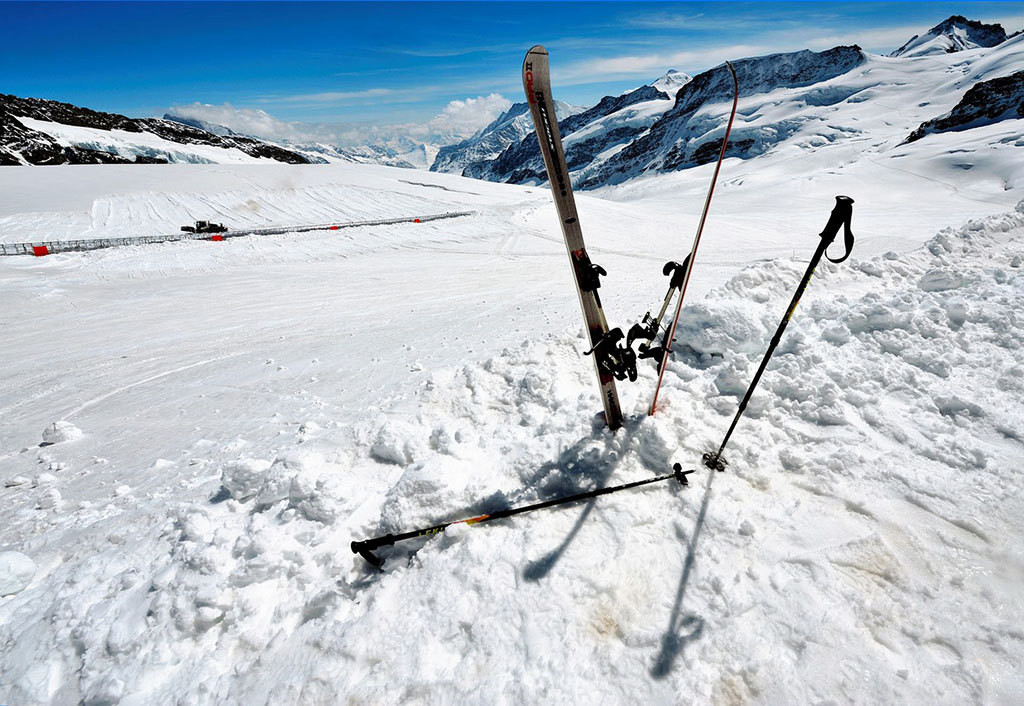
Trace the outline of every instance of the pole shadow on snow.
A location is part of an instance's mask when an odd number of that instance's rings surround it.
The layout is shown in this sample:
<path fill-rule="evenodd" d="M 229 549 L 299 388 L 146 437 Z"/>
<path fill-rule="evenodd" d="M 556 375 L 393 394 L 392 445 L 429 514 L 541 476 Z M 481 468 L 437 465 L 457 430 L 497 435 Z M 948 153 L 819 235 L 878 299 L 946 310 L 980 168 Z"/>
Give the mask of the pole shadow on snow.
<path fill-rule="evenodd" d="M 704 524 L 711 495 L 711 489 L 716 473 L 712 470 L 708 475 L 701 506 L 696 519 L 694 529 L 687 546 L 687 554 L 668 625 L 662 639 L 660 651 L 650 671 L 651 676 L 656 679 L 664 679 L 671 671 L 676 659 L 682 652 L 688 643 L 698 640 L 704 633 L 704 619 L 693 614 L 682 615 L 683 602 L 695 561 L 697 544 Z M 685 539 L 685 533 L 676 525 L 677 538 Z"/>
<path fill-rule="evenodd" d="M 509 510 L 524 496 L 533 495 L 541 503 L 588 491 L 582 486 L 590 486 L 591 491 L 605 488 L 619 461 L 617 454 L 604 446 L 592 435 L 577 441 L 569 448 L 559 453 L 557 460 L 542 465 L 522 480 L 522 488 L 510 495 L 500 491 L 478 500 L 460 512 L 464 515 L 477 515 L 472 520 L 498 515 Z M 382 552 L 379 558 L 383 560 L 409 560 L 429 541 L 437 535 L 439 530 L 452 524 L 475 523 L 470 520 L 453 520 L 429 531 L 415 530 L 402 537 L 383 536 L 378 539 L 392 539 L 367 551 Z M 529 580 L 537 580 L 546 575 L 571 543 L 593 508 L 593 497 L 570 533 L 558 548 L 527 568 L 523 575 Z M 367 559 L 366 570 L 371 577 L 379 572 L 379 565 Z M 409 540 L 400 547 L 395 546 L 395 539 Z M 443 533 L 437 539 L 443 546 L 447 540 Z M 360 551 L 354 546 L 366 542 L 353 542 L 354 552 Z M 221 499 L 216 495 L 210 502 L 217 502 Z M 500 522 L 507 518 L 495 517 Z"/>
<path fill-rule="evenodd" d="M 530 485 L 538 481 L 542 482 L 554 473 L 553 482 L 537 494 L 542 497 L 555 497 L 583 491 L 578 480 L 594 479 L 593 489 L 604 488 L 619 462 L 619 456 L 597 449 L 581 458 L 582 449 L 595 440 L 591 436 L 579 441 L 559 455 L 558 461 L 542 465 L 531 480 Z M 573 541 L 591 513 L 598 498 L 592 498 L 586 504 L 582 512 L 565 538 L 558 546 L 540 558 L 529 562 L 523 571 L 523 577 L 530 581 L 539 581 L 549 573 Z"/>

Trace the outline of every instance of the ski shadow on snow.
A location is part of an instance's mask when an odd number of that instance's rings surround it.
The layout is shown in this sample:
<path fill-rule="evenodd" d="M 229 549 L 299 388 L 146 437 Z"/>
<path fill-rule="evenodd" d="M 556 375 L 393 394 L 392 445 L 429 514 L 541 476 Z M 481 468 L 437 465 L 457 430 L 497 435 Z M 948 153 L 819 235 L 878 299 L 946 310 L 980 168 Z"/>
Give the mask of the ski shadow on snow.
<path fill-rule="evenodd" d="M 529 480 L 530 487 L 539 482 L 543 485 L 537 494 L 541 500 L 604 488 L 620 461 L 617 454 L 598 448 L 591 449 L 589 453 L 584 453 L 584 449 L 596 440 L 592 437 L 586 437 L 561 453 L 557 461 L 543 464 Z M 523 572 L 523 578 L 530 581 L 538 581 L 547 576 L 564 554 L 586 522 L 600 497 L 589 499 L 567 536 L 558 546 L 540 558 L 528 562 Z"/>
<path fill-rule="evenodd" d="M 708 475 L 701 506 L 697 516 L 693 532 L 687 545 L 687 554 L 668 625 L 662 639 L 660 651 L 650 671 L 651 676 L 656 679 L 663 679 L 671 673 L 675 661 L 689 643 L 699 639 L 703 636 L 705 622 L 702 618 L 691 613 L 683 615 L 682 611 L 683 603 L 696 556 L 696 547 L 704 524 L 711 495 L 711 487 L 717 473 L 712 471 Z M 686 540 L 686 534 L 677 523 L 675 532 L 680 540 Z"/>

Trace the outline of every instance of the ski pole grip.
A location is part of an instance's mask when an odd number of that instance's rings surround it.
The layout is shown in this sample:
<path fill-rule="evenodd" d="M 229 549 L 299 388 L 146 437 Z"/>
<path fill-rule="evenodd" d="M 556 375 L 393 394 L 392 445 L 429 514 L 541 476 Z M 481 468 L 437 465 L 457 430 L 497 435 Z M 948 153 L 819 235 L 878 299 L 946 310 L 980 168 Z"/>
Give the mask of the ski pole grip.
<path fill-rule="evenodd" d="M 844 228 L 844 234 L 845 254 L 838 259 L 833 259 L 825 255 L 829 261 L 837 264 L 846 260 L 851 253 L 854 242 L 854 238 L 851 228 L 853 198 L 839 194 L 836 198 L 836 204 L 831 213 L 829 220 L 819 236 L 825 240 L 827 248 L 835 238 L 840 228 Z"/>
<path fill-rule="evenodd" d="M 362 541 L 352 541 L 350 545 L 352 552 L 360 555 L 369 563 L 374 566 L 379 568 L 382 564 L 382 560 L 372 553 L 380 547 L 393 545 L 395 541 L 394 535 L 389 534 L 384 536 Z"/>

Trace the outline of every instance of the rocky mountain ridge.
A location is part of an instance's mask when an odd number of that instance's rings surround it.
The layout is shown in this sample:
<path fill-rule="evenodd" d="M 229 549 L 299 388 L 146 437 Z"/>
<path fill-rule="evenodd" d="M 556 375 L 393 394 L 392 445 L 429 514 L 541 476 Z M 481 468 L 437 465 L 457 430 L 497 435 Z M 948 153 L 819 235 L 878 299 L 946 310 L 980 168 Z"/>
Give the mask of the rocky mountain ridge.
<path fill-rule="evenodd" d="M 980 82 L 971 87 L 956 106 L 948 113 L 924 123 L 907 137 L 907 143 L 916 141 L 930 134 L 962 131 L 1010 119 L 1024 118 L 1024 71 L 1018 71 L 1011 75 Z"/>
<path fill-rule="evenodd" d="M 291 164 L 308 164 L 311 160 L 298 153 L 255 138 L 238 135 L 217 135 L 195 126 L 160 118 L 129 118 L 123 115 L 97 111 L 57 101 L 0 94 L 0 165 L 30 164 L 35 165 L 117 163 L 162 163 L 181 160 L 176 150 L 149 145 L 139 145 L 118 150 L 98 148 L 92 141 L 83 139 L 81 144 L 65 144 L 69 140 L 56 138 L 41 128 L 51 124 L 109 132 L 118 131 L 124 133 L 153 136 L 173 145 L 187 145 L 237 150 L 250 157 L 268 159 Z M 33 121 L 30 126 L 18 118 Z"/>

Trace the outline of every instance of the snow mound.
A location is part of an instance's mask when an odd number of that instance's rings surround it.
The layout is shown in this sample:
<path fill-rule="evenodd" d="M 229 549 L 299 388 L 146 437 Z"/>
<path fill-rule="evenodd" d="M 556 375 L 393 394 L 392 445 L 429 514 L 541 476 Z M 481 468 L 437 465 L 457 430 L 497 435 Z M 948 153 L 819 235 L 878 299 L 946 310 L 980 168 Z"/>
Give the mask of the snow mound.
<path fill-rule="evenodd" d="M 19 552 L 13 551 L 0 552 L 0 597 L 12 595 L 24 590 L 29 584 L 36 571 L 36 564 L 31 558 Z"/>
<path fill-rule="evenodd" d="M 270 464 L 262 460 L 252 459 L 240 459 L 225 466 L 222 472 L 222 485 L 233 498 L 240 501 L 246 500 L 260 492 L 264 485 Z"/>

